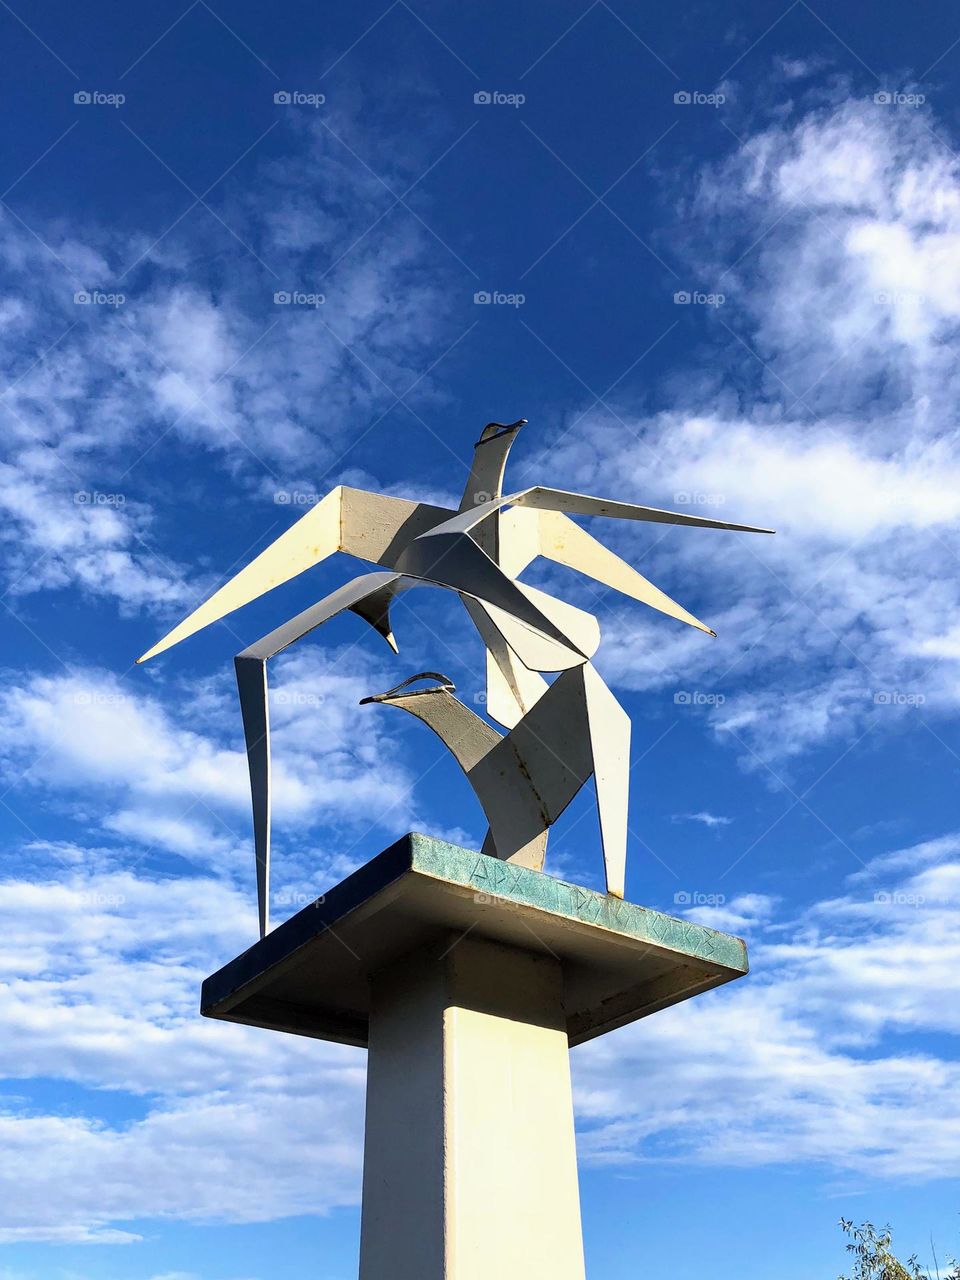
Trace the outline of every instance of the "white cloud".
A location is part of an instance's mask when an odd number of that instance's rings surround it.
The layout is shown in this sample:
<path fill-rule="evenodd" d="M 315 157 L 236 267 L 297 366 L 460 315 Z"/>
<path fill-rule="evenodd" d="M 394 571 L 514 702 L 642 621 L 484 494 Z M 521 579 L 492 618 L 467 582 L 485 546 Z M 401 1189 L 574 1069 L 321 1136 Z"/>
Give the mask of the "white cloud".
<path fill-rule="evenodd" d="M 0 962 L 4 992 L 0 1068 L 6 1076 L 54 1075 L 100 1089 L 131 1091 L 146 1098 L 144 1117 L 118 1126 L 90 1116 L 43 1115 L 9 1101 L 0 1119 L 6 1158 L 0 1177 L 3 1186 L 5 1239 L 123 1241 L 114 1224 L 147 1215 L 195 1220 L 256 1221 L 356 1202 L 363 1081 L 362 1056 L 354 1050 L 201 1021 L 196 1012 L 199 984 L 206 973 L 247 946 L 256 933 L 251 904 L 222 882 L 193 878 L 150 881 L 126 872 L 90 876 L 80 871 L 63 883 L 6 882 L 0 888 L 3 945 Z"/>
<path fill-rule="evenodd" d="M 932 135 L 922 116 L 850 100 L 748 138 L 731 159 L 707 172 L 690 214 L 690 229 L 711 229 L 697 240 L 717 256 L 700 262 L 703 281 L 715 285 L 724 269 L 727 300 L 711 329 L 732 378 L 720 386 L 714 369 L 690 371 L 675 408 L 642 418 L 616 403 L 617 419 L 595 407 L 560 436 L 549 455 L 549 479 L 580 488 L 777 529 L 776 537 L 689 530 L 604 530 L 645 572 L 718 630 L 718 641 L 611 603 L 598 663 L 626 688 L 705 694 L 682 714 L 702 714 L 750 760 L 750 748 L 767 758 L 797 755 L 833 737 L 852 741 L 872 723 L 897 728 L 904 718 L 954 712 L 960 704 L 957 628 L 960 598 L 951 539 L 960 514 L 960 426 L 953 349 L 960 317 L 960 174 L 957 161 Z"/>
<path fill-rule="evenodd" d="M 344 1089 L 322 1087 L 306 1107 L 301 1093 L 265 1090 L 242 1100 L 194 1100 L 169 1109 L 158 1110 L 122 1131 L 79 1118 L 0 1116 L 0 1130 L 7 1156 L 1 1177 L 6 1208 L 3 1240 L 34 1239 L 68 1242 L 124 1243 L 138 1237 L 104 1226 L 107 1222 L 132 1220 L 147 1211 L 150 1217 L 197 1221 L 266 1221 L 295 1214 L 315 1213 L 356 1202 L 359 1188 L 361 1088 L 354 1088 L 349 1111 Z M 51 1152 L 58 1167 L 56 1221 L 43 1201 L 51 1189 Z M 229 1169 L 230 1186 L 219 1181 Z"/>
<path fill-rule="evenodd" d="M 92 872 L 80 867 L 60 881 L 7 881 L 0 885 L 0 982 L 0 1073 L 18 1078 L 60 1076 L 104 1093 L 104 1114 L 47 1114 L 11 1098 L 0 1117 L 6 1159 L 0 1175 L 7 1239 L 122 1240 L 131 1221 L 166 1217 L 189 1221 L 261 1221 L 355 1203 L 358 1199 L 364 1062 L 361 1051 L 203 1020 L 195 1012 L 199 983 L 206 974 L 250 943 L 256 926 L 250 898 L 220 881 L 200 877 L 154 880 L 126 871 Z M 708 922 L 728 927 L 745 922 L 751 937 L 752 973 L 735 984 L 591 1043 L 573 1054 L 581 1154 L 591 1162 L 672 1161 L 746 1165 L 815 1162 L 838 1171 L 898 1179 L 956 1175 L 960 1148 L 960 1068 L 928 1051 L 909 1051 L 897 1037 L 909 1031 L 960 1034 L 953 992 L 960 955 L 960 836 L 897 852 L 899 878 L 892 878 L 889 858 L 871 864 L 882 892 L 856 878 L 844 896 L 823 901 L 791 921 L 766 894 L 741 895 Z M 142 1114 L 122 1122 L 108 1120 L 111 1090 L 140 1098 Z"/>
<path fill-rule="evenodd" d="M 109 673 L 90 669 L 60 676 L 39 675 L 9 682 L 0 697 L 4 723 L 0 731 L 0 759 L 13 790 L 6 802 L 15 808 L 20 792 L 38 789 L 56 793 L 60 807 L 82 819 L 89 813 L 91 793 L 109 803 L 100 823 L 104 830 L 220 868 L 248 859 L 249 778 L 231 690 L 203 691 L 205 733 L 197 732 L 191 693 L 175 715 L 137 685 L 137 672 L 122 682 Z M 343 829 L 377 826 L 394 833 L 411 826 L 411 775 L 390 746 L 390 722 L 384 717 L 358 717 L 356 705 L 371 689 L 391 684 L 391 677 L 361 650 L 350 650 L 350 664 L 340 664 L 343 653 L 318 647 L 292 653 L 275 664 L 272 678 L 274 821 L 278 836 L 295 827 L 299 835 L 327 823 Z M 230 710 L 231 738 L 212 737 L 214 726 L 225 721 Z"/>
<path fill-rule="evenodd" d="M 769 922 L 780 900 L 774 896 L 757 893 L 741 894 L 728 901 L 722 893 L 700 893 L 695 895 L 685 895 L 692 905 L 685 907 L 684 914 L 699 923 L 711 928 L 737 934 L 755 935 Z M 675 895 L 675 902 L 680 901 L 680 895 Z"/>
<path fill-rule="evenodd" d="M 734 821 L 731 817 L 716 815 L 708 811 L 673 815 L 673 821 L 677 822 L 684 821 L 689 821 L 701 824 L 709 828 L 714 828 L 729 825 Z"/>
<path fill-rule="evenodd" d="M 960 865 L 956 860 L 957 836 L 942 843 L 943 862 L 930 868 L 931 844 L 916 849 L 918 870 L 886 885 L 878 897 L 860 887 L 840 899 L 821 902 L 793 922 L 769 921 L 770 901 L 757 894 L 728 906 L 752 918 L 751 975 L 735 984 L 592 1043 L 574 1054 L 584 1153 L 595 1160 L 668 1160 L 743 1165 L 817 1163 L 827 1168 L 898 1180 L 953 1176 L 960 1170 L 960 1069 L 954 1061 L 910 1048 L 905 1032 L 960 1033 L 954 979 L 960 959 Z M 909 851 L 901 850 L 898 865 L 908 871 Z M 720 915 L 703 922 L 724 926 Z"/>
<path fill-rule="evenodd" d="M 0 468 L 0 509 L 8 518 L 3 540 L 5 583 L 19 594 L 76 585 L 88 594 L 116 599 L 125 610 L 179 608 L 193 600 L 197 587 L 185 588 L 182 570 L 157 543 L 149 504 L 135 499 L 149 480 L 159 480 L 172 445 L 187 445 L 196 460 L 232 471 L 241 490 L 265 473 L 277 489 L 287 467 L 334 468 L 356 432 L 417 381 L 420 401 L 434 394 L 423 370 L 446 327 L 445 258 L 427 251 L 428 234 L 411 214 L 387 220 L 374 238 L 360 236 L 392 199 L 326 129 L 315 124 L 297 134 L 297 153 L 263 164 L 249 194 L 241 198 L 225 183 L 226 219 L 247 244 L 259 244 L 274 278 L 233 240 L 214 219 L 182 227 L 155 244 L 148 232 L 128 237 L 104 228 L 84 228 L 85 244 L 32 209 L 27 216 L 37 235 L 10 218 L 0 228 L 0 373 L 5 387 L 0 402 L 6 444 Z M 323 294 L 322 306 L 275 305 L 277 290 Z M 123 295 L 120 305 L 76 304 L 76 293 Z M 355 128 L 351 119 L 332 111 L 325 120 L 342 135 Z M 403 146 L 395 141 L 391 161 L 402 164 Z M 299 210 L 300 231 L 293 234 L 292 208 Z M 286 231 L 275 236 L 279 208 Z M 151 503 L 160 485 L 150 483 Z"/>

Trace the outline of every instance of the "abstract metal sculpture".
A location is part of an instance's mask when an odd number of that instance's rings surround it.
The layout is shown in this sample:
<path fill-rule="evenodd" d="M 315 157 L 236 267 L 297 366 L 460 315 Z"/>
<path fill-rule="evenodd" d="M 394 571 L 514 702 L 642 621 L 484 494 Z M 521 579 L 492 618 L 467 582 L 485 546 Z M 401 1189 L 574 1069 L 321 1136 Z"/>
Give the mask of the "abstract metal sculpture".
<path fill-rule="evenodd" d="M 463 769 L 484 810 L 490 828 L 481 851 L 503 860 L 542 871 L 548 830 L 592 774 L 596 780 L 599 814 L 606 863 L 608 892 L 623 898 L 625 865 L 605 852 L 626 850 L 625 799 L 628 785 L 630 720 L 588 662 L 565 671 L 511 731 L 504 736 L 453 696 L 455 685 L 436 673 L 420 673 L 383 694 L 362 699 L 362 703 L 382 703 L 398 706 L 425 722 L 443 741 Z M 410 688 L 417 681 L 432 678 L 441 683 L 424 688 Z"/>
<path fill-rule="evenodd" d="M 269 926 L 270 754 L 266 661 L 335 615 L 348 609 L 362 618 L 397 651 L 389 610 L 396 593 L 417 585 L 434 585 L 459 594 L 487 649 L 487 714 L 510 731 L 503 736 L 455 699 L 445 677 L 435 689 L 403 692 L 403 685 L 372 699 L 401 706 L 429 723 L 453 752 L 470 779 L 491 825 L 483 850 L 509 862 L 536 868 L 542 867 L 547 829 L 591 774 L 595 777 L 608 894 L 623 897 L 626 850 L 630 721 L 590 662 L 601 638 L 594 616 L 519 581 L 519 575 L 538 555 L 553 560 L 713 636 L 711 630 L 570 519 L 567 513 L 750 532 L 769 530 L 540 487 L 503 496 L 502 483 L 508 452 L 526 419 L 510 424 L 488 423 L 475 446 L 473 464 L 458 511 L 339 486 L 137 661 L 143 662 L 340 551 L 381 566 L 332 593 L 239 654 L 236 664 L 252 791 L 261 937 Z M 550 685 L 542 673 L 563 673 Z"/>

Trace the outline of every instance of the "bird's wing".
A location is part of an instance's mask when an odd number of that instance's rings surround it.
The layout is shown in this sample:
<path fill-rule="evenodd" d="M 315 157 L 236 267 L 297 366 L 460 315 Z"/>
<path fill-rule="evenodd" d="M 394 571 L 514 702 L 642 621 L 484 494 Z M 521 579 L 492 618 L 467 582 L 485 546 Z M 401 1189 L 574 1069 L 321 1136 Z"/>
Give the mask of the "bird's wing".
<path fill-rule="evenodd" d="M 600 641 L 600 627 L 594 616 L 523 583 L 516 583 L 520 592 L 541 615 L 551 621 L 567 639 L 561 644 L 518 617 L 515 609 L 499 608 L 484 598 L 479 601 L 485 613 L 523 665 L 531 672 L 555 672 L 578 666 L 597 651 Z"/>
<path fill-rule="evenodd" d="M 390 568 L 408 541 L 453 514 L 447 509 L 338 486 L 140 658 L 142 663 L 291 579 L 340 550 Z"/>
<path fill-rule="evenodd" d="M 235 660 L 236 675 L 242 716 L 251 793 L 260 933 L 262 939 L 269 929 L 269 900 L 271 813 L 271 764 L 266 662 L 238 656 Z"/>
<path fill-rule="evenodd" d="M 681 513 L 537 486 L 506 497 L 503 502 L 515 505 L 588 516 L 604 516 L 613 518 L 760 533 L 774 533 L 769 529 L 733 523 L 685 513 Z"/>
<path fill-rule="evenodd" d="M 628 819 L 631 723 L 629 717 L 589 662 L 582 669 L 585 707 L 593 766 L 605 870 L 607 893 L 620 898 L 624 898 Z"/>
<path fill-rule="evenodd" d="M 581 572 L 598 582 L 713 636 L 715 632 L 647 579 L 635 569 L 562 512 L 514 507 L 504 514 L 500 529 L 501 563 L 511 576 L 519 575 L 538 555 Z"/>
<path fill-rule="evenodd" d="M 539 554 L 570 567 L 713 636 L 712 630 L 573 522 L 566 513 L 590 515 L 752 532 L 774 532 L 770 530 L 544 488 L 536 487 L 477 504 L 472 510 L 466 509 L 436 526 L 417 541 L 427 543 L 434 539 L 468 537 L 478 524 L 506 505 L 512 508 L 499 526 L 499 557 L 502 570 L 512 579 Z"/>
<path fill-rule="evenodd" d="M 269 928 L 269 874 L 271 827 L 271 767 L 267 661 L 335 616 L 347 610 L 357 613 L 396 649 L 389 620 L 389 607 L 396 593 L 417 585 L 442 586 L 446 584 L 409 575 L 382 571 L 364 574 L 338 589 L 246 648 L 235 660 L 251 788 L 261 937 Z M 583 660 L 515 619 L 507 612 L 464 592 L 464 600 L 474 617 L 488 614 L 491 626 L 505 636 L 523 660 L 542 663 L 542 669 L 551 670 L 554 660 L 567 667 Z M 554 614 L 568 629 L 581 611 L 554 601 L 529 587 L 521 587 L 519 598 Z M 498 737 L 493 729 L 481 722 L 492 741 Z M 580 615 L 590 623 L 589 615 Z"/>
<path fill-rule="evenodd" d="M 563 673 L 488 759 L 491 766 L 498 764 L 506 748 L 514 752 L 531 787 L 536 792 L 546 824 L 555 823 L 591 773 L 594 777 L 608 894 L 624 897 L 630 757 L 630 719 L 590 663 Z"/>
<path fill-rule="evenodd" d="M 331 618 L 348 609 L 358 613 L 396 649 L 389 626 L 388 613 L 392 596 L 412 583 L 396 573 L 377 572 L 364 575 L 343 586 L 250 646 L 235 658 L 235 663 L 251 790 L 261 938 L 269 928 L 269 878 L 271 823 L 271 769 L 267 661 Z"/>
<path fill-rule="evenodd" d="M 389 608 L 394 596 L 415 581 L 396 573 L 381 571 L 363 575 L 344 585 L 265 636 L 238 655 L 239 659 L 252 659 L 266 661 L 341 612 L 350 610 L 358 614 L 383 636 L 396 652 L 397 648 L 389 622 Z"/>
<path fill-rule="evenodd" d="M 469 597 L 461 596 L 463 602 L 486 647 L 486 713 L 492 719 L 507 728 L 512 728 L 549 688 L 542 676 L 521 663 L 502 632 L 483 605 Z"/>
<path fill-rule="evenodd" d="M 514 631 L 527 630 L 530 652 L 526 653 L 516 646 L 512 634 L 509 642 L 523 662 L 534 669 L 552 671 L 579 665 L 595 651 L 600 638 L 596 622 L 591 616 L 513 581 L 466 532 L 439 532 L 431 530 L 411 541 L 398 558 L 395 567 L 399 571 L 478 599 L 487 607 L 509 616 Z M 541 666 L 540 637 L 551 643 L 551 656 Z M 458 521 L 454 518 L 439 527 L 443 531 Z"/>
<path fill-rule="evenodd" d="M 460 512 L 431 531 L 438 534 L 467 532 L 497 509 L 509 505 L 589 516 L 604 516 L 612 518 L 761 533 L 773 533 L 773 530 L 716 520 L 706 517 L 670 511 L 537 486 L 512 494 L 496 497 L 487 502 L 477 504 L 473 509 Z"/>

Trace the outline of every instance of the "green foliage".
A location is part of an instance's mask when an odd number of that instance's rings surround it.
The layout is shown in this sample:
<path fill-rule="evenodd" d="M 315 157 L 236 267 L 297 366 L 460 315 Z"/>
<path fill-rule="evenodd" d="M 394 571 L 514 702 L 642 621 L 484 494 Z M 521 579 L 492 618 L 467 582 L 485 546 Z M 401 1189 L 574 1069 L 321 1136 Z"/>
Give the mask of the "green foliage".
<path fill-rule="evenodd" d="M 849 1238 L 846 1245 L 847 1251 L 854 1256 L 854 1268 L 850 1277 L 842 1276 L 838 1280 L 938 1280 L 960 1280 L 960 1263 L 951 1262 L 949 1272 L 941 1275 L 938 1267 L 933 1271 L 921 1268 L 915 1254 L 902 1263 L 891 1251 L 891 1231 L 888 1226 L 878 1230 L 869 1221 L 855 1227 L 851 1220 L 840 1219 L 840 1227 Z"/>

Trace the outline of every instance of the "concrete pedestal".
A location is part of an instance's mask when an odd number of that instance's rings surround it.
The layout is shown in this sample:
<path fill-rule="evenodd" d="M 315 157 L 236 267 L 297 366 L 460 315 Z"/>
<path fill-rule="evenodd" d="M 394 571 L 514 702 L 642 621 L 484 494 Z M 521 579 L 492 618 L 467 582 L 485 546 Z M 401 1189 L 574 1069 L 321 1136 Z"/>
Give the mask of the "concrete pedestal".
<path fill-rule="evenodd" d="M 748 960 L 742 940 L 423 836 L 411 835 L 398 842 L 204 982 L 200 1010 L 208 1016 L 363 1046 L 369 1049 L 360 1280 L 584 1280 L 568 1048 L 745 974 Z"/>
<path fill-rule="evenodd" d="M 562 1002 L 562 972 L 557 959 L 456 935 L 374 978 L 370 1021 L 360 1280 L 528 1280 L 539 1275 L 557 1280 L 584 1280 L 584 1275 L 568 1046 Z"/>

